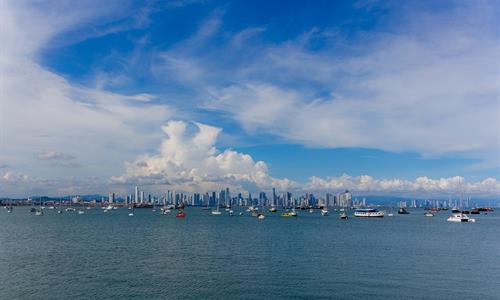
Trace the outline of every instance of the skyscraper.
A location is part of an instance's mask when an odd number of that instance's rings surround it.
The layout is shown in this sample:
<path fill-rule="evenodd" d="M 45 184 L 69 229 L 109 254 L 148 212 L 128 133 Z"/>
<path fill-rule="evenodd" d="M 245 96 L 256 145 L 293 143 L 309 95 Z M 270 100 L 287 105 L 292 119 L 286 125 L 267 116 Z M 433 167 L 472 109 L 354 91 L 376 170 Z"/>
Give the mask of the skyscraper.
<path fill-rule="evenodd" d="M 135 186 L 135 194 L 134 203 L 138 203 L 139 201 L 139 190 L 138 186 Z"/>

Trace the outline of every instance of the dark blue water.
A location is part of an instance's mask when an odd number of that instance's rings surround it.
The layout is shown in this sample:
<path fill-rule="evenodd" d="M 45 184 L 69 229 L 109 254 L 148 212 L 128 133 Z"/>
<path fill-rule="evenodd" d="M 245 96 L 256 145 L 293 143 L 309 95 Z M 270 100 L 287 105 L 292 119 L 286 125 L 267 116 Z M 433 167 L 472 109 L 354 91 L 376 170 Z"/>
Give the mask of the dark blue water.
<path fill-rule="evenodd" d="M 274 213 L 261 221 L 249 216 L 211 216 L 210 212 L 195 208 L 187 209 L 187 219 L 176 219 L 174 215 L 161 215 L 148 209 L 136 210 L 134 217 L 129 217 L 126 208 L 106 213 L 94 208 L 83 215 L 72 213 L 57 214 L 55 210 L 47 210 L 42 218 L 29 213 L 27 207 L 18 207 L 10 215 L 3 207 L 0 212 L 0 299 L 7 299 L 305 299 L 325 299 L 338 298 L 361 299 L 454 299 L 459 298 L 500 299 L 500 216 L 498 212 L 477 216 L 477 223 L 463 224 L 446 222 L 447 212 L 442 212 L 431 218 L 424 217 L 422 211 L 414 211 L 409 215 L 372 219 L 351 218 L 342 222 L 335 213 L 325 218 L 316 213 L 300 212 L 299 218 L 283 218 Z"/>

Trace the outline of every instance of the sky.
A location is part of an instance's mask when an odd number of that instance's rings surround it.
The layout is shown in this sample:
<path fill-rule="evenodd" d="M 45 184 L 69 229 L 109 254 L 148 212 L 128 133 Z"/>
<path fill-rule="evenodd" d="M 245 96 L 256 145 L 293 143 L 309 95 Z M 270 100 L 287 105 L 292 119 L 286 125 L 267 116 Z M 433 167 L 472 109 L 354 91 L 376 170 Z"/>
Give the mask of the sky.
<path fill-rule="evenodd" d="M 430 197 L 449 197 L 464 193 L 473 197 L 500 198 L 500 5 L 498 1 L 207 1 L 185 0 L 163 1 L 0 1 L 0 197 L 108 193 L 129 194 L 135 185 L 155 194 L 170 189 L 189 192 L 217 190 L 226 187 L 244 192 L 268 191 L 274 187 L 280 191 L 307 192 L 336 192 L 348 189 L 358 194 L 367 194 Z"/>

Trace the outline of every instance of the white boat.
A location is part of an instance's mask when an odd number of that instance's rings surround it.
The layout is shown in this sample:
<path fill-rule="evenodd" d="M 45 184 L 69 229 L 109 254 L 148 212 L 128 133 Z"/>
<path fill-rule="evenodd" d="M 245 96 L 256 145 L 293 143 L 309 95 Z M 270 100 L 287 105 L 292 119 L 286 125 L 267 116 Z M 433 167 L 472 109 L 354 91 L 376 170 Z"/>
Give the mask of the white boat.
<path fill-rule="evenodd" d="M 426 212 L 425 215 L 427 217 L 432 217 L 435 215 L 431 212 Z"/>
<path fill-rule="evenodd" d="M 217 201 L 217 206 L 215 211 L 211 211 L 211 214 L 214 215 L 221 215 L 221 212 L 219 210 L 220 203 L 219 202 L 219 198 Z"/>
<path fill-rule="evenodd" d="M 261 214 L 258 215 L 258 219 L 261 220 L 265 219 L 265 215 L 261 213 Z"/>
<path fill-rule="evenodd" d="M 393 217 L 395 215 L 393 213 L 389 213 L 388 215 L 389 217 Z"/>
<path fill-rule="evenodd" d="M 78 214 L 81 215 L 85 214 L 85 211 L 81 209 L 79 211 L 78 209 Z"/>
<path fill-rule="evenodd" d="M 448 220 L 446 221 L 453 222 L 474 222 L 477 221 L 473 218 L 468 217 L 466 214 L 462 213 L 454 213 L 446 219 Z"/>
<path fill-rule="evenodd" d="M 108 211 L 109 210 L 105 209 L 104 208 L 103 213 L 108 213 Z"/>
<path fill-rule="evenodd" d="M 326 208 L 323 208 L 321 211 L 321 215 L 324 216 L 328 216 L 329 212 Z"/>
<path fill-rule="evenodd" d="M 340 219 L 345 220 L 349 219 L 348 218 L 348 214 L 347 216 L 346 212 L 342 212 L 340 215 Z"/>
<path fill-rule="evenodd" d="M 133 212 L 129 213 L 128 216 L 131 216 L 129 217 L 134 216 L 134 213 Z"/>
<path fill-rule="evenodd" d="M 356 209 L 354 213 L 354 216 L 357 217 L 384 217 L 384 212 L 382 211 L 380 211 L 374 208 L 370 208 L 366 209 Z"/>
<path fill-rule="evenodd" d="M 36 216 L 43 216 L 44 214 L 43 210 L 41 209 L 37 209 L 35 213 Z"/>
<path fill-rule="evenodd" d="M 234 215 L 234 211 L 233 210 L 229 210 L 229 215 L 232 215 L 230 216 Z"/>
<path fill-rule="evenodd" d="M 74 208 L 70 207 L 69 207 L 64 210 L 67 212 L 73 212 L 76 210 Z"/>
<path fill-rule="evenodd" d="M 298 213 L 294 210 L 296 209 L 292 209 L 292 210 L 293 211 L 289 212 L 289 216 L 297 217 L 298 215 Z"/>
<path fill-rule="evenodd" d="M 313 213 L 315 211 L 313 209 L 309 209 L 309 213 Z"/>
<path fill-rule="evenodd" d="M 276 212 L 277 210 L 277 209 L 274 205 L 269 208 L 269 212 Z"/>

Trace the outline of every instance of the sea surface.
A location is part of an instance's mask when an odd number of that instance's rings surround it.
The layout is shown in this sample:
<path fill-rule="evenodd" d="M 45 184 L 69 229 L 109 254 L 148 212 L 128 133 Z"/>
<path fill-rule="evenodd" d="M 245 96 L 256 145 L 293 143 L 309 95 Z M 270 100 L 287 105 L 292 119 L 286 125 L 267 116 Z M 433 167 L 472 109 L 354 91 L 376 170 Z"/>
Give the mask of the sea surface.
<path fill-rule="evenodd" d="M 279 213 L 268 213 L 265 221 L 249 216 L 210 215 L 210 211 L 188 207 L 186 219 L 175 219 L 175 213 L 162 215 L 149 209 L 136 209 L 134 217 L 129 217 L 127 208 L 104 213 L 95 207 L 82 215 L 71 213 L 56 214 L 56 210 L 46 210 L 44 217 L 29 213 L 29 207 L 16 207 L 11 215 L 2 207 L 0 214 L 0 299 L 337 299 L 500 299 L 500 212 L 476 215 L 477 223 L 457 223 L 445 222 L 449 212 L 439 212 L 434 218 L 425 217 L 422 210 L 412 210 L 411 214 L 377 219 L 351 218 L 343 222 L 332 209 L 329 217 L 322 217 L 319 212 L 300 211 L 298 218 L 282 218 Z"/>

